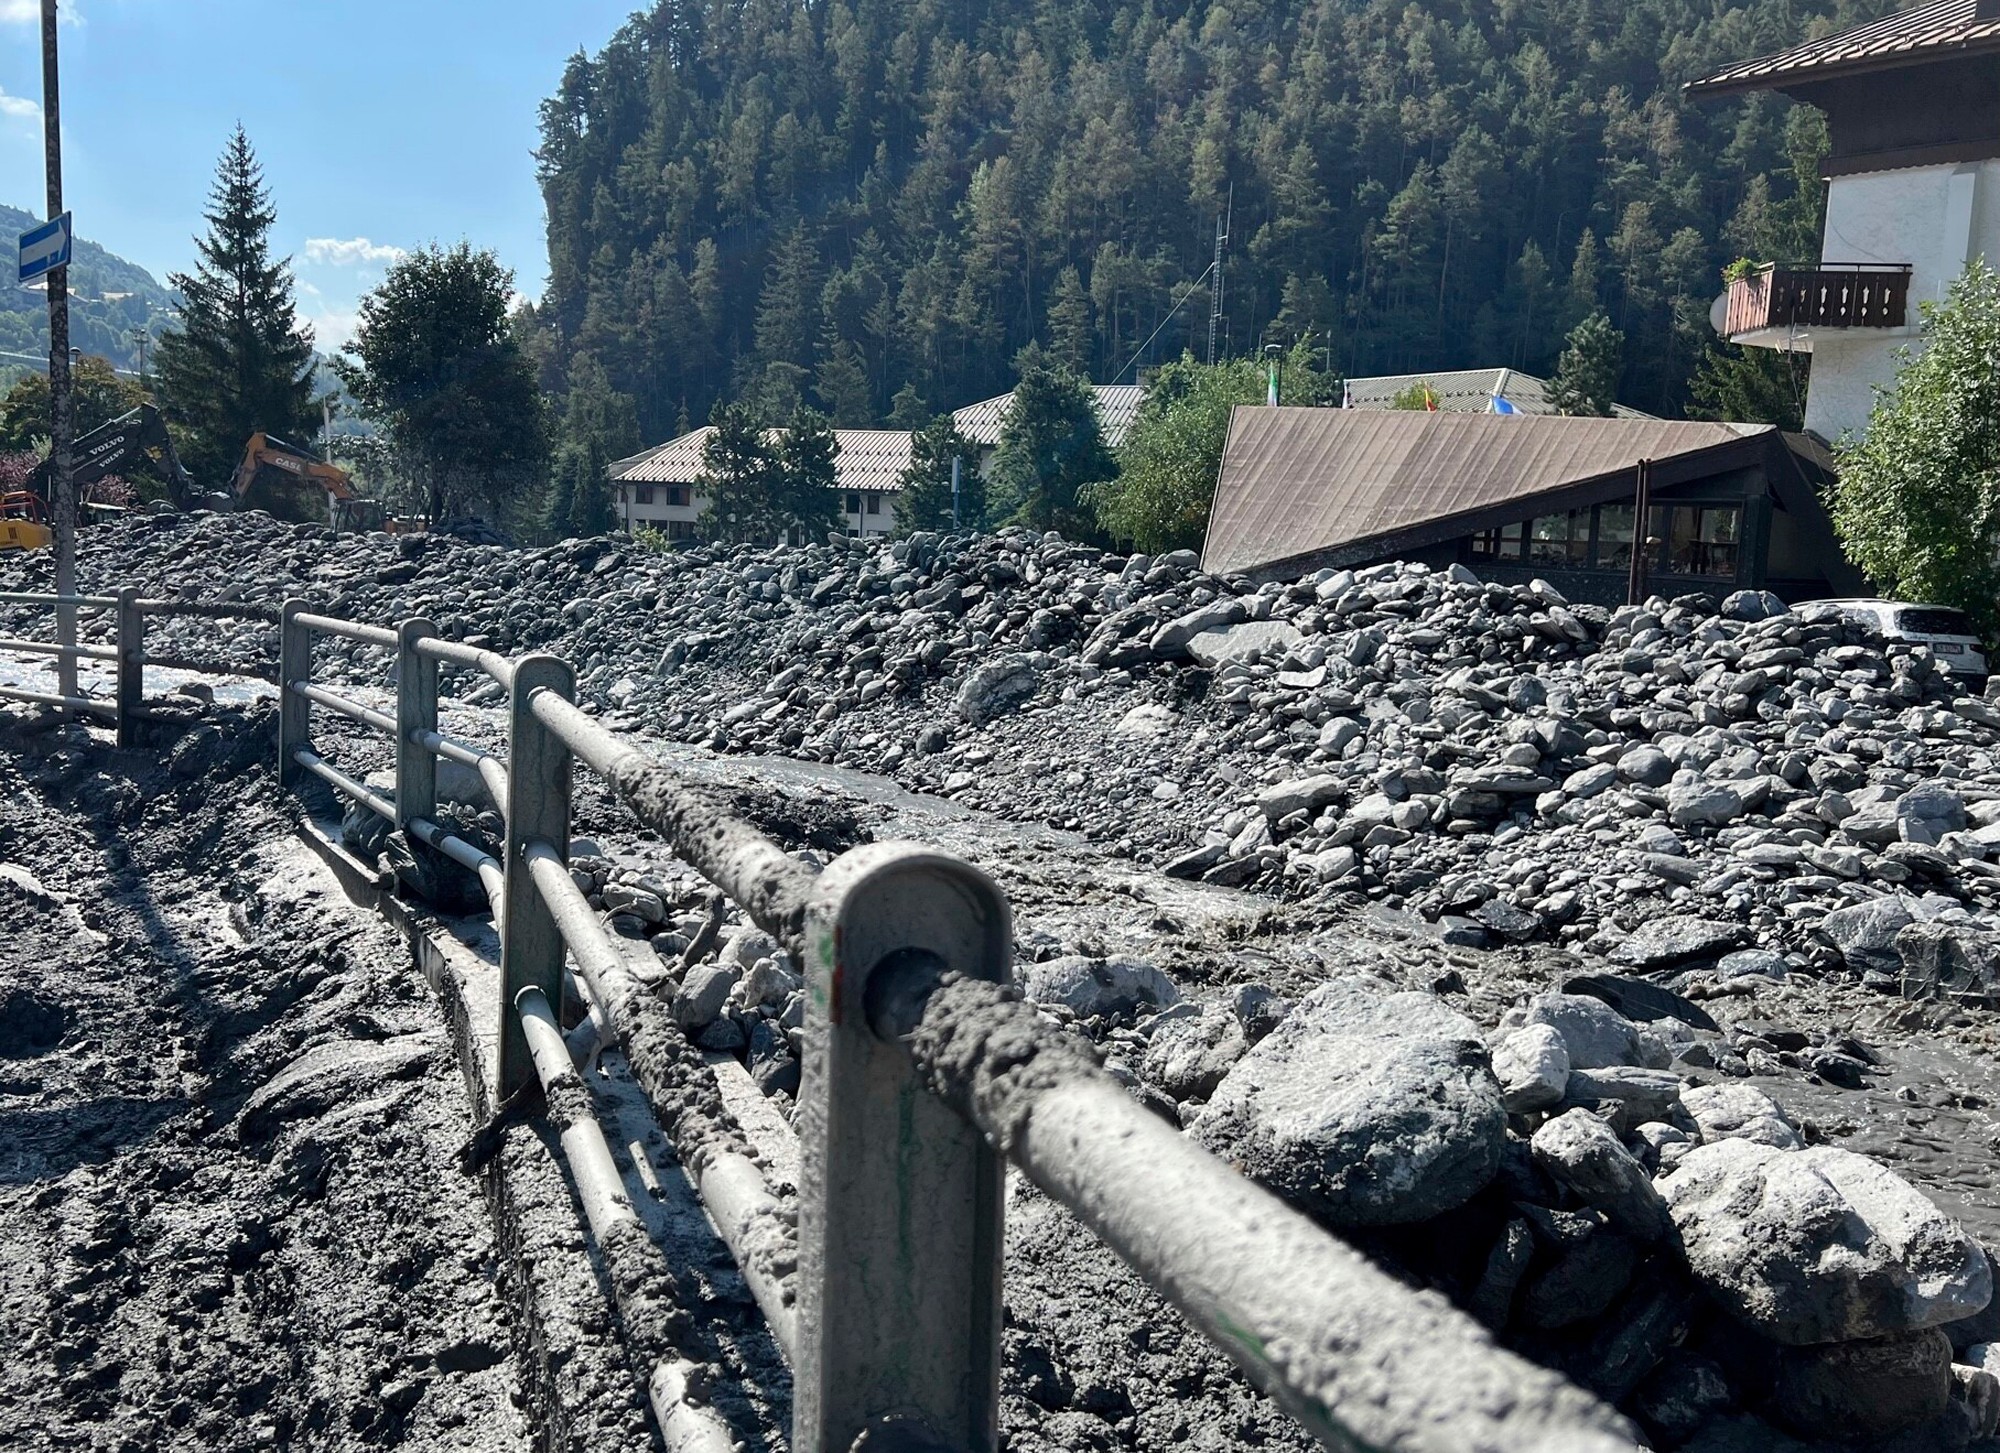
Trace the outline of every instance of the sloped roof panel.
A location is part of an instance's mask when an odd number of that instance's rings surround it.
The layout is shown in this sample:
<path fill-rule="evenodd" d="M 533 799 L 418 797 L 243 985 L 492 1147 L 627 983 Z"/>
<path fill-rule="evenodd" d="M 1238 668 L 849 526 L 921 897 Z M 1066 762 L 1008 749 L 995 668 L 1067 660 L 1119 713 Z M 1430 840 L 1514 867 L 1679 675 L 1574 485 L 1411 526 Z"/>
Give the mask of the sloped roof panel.
<path fill-rule="evenodd" d="M 1522 501 L 1633 468 L 1640 459 L 1662 460 L 1738 442 L 1770 427 L 1667 421 L 1295 408 L 1238 407 L 1233 413 L 1203 556 L 1203 568 L 1220 574 L 1246 570 L 1432 525 L 1448 536 L 1453 518 Z"/>
<path fill-rule="evenodd" d="M 1348 407 L 1364 409 L 1388 409 L 1398 397 L 1420 383 L 1430 386 L 1440 412 L 1490 413 L 1495 396 L 1506 399 L 1521 414 L 1555 414 L 1547 381 L 1515 369 L 1497 369 L 1457 370 L 1349 379 L 1344 387 Z M 1615 417 L 1641 419 L 1653 416 L 1617 404 Z"/>
<path fill-rule="evenodd" d="M 1110 447 L 1118 448 L 1129 434 L 1145 393 L 1142 385 L 1091 385 L 1105 441 Z M 953 414 L 954 424 L 962 435 L 983 447 L 997 447 L 1014 395 L 1010 392 L 957 409 Z"/>
<path fill-rule="evenodd" d="M 1885 69 L 1972 54 L 2000 53 L 2000 19 L 1979 17 L 1977 0 L 1935 0 L 1844 32 L 1740 63 L 1688 84 L 1686 91 L 1696 96 L 1781 88 L 1790 83 Z"/>
<path fill-rule="evenodd" d="M 911 461 L 913 435 L 905 431 L 879 430 L 834 430 L 839 449 L 835 459 L 837 489 L 896 492 Z M 697 484 L 704 469 L 703 452 L 714 427 L 705 426 L 609 468 L 609 478 L 623 482 Z"/>

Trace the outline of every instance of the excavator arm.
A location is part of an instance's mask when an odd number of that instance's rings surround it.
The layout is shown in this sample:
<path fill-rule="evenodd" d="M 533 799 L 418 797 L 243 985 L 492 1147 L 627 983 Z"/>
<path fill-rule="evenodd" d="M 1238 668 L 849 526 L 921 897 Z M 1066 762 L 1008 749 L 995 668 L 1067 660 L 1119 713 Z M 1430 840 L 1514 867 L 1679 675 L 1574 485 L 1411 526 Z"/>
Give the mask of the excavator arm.
<path fill-rule="evenodd" d="M 86 495 L 88 487 L 110 476 L 126 474 L 136 465 L 147 465 L 162 475 L 175 506 L 186 511 L 198 504 L 195 484 L 179 460 L 160 410 L 150 404 L 143 404 L 80 437 L 72 445 L 73 477 L 78 490 Z M 47 498 L 50 467 L 46 460 L 31 474 L 28 487 Z"/>

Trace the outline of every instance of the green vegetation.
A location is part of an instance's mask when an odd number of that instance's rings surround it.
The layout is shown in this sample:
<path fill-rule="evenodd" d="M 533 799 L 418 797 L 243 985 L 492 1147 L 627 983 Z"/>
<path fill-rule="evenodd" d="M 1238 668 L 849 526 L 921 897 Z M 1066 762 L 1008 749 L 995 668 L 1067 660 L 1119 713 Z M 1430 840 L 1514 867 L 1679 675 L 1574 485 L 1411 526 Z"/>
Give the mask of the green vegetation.
<path fill-rule="evenodd" d="M 1118 463 L 1105 443 L 1091 388 L 1083 380 L 1032 350 L 1026 355 L 993 461 L 988 511 L 1001 524 L 1025 525 L 1040 531 L 1056 530 L 1073 539 L 1088 540 L 1098 537 L 1095 518 L 1087 506 L 1089 488 L 1117 477 Z"/>
<path fill-rule="evenodd" d="M 1623 364 L 1624 339 L 1606 314 L 1598 313 L 1583 320 L 1569 334 L 1549 388 L 1549 400 L 1560 414 L 1578 416 L 1612 417 L 1617 398 L 1616 391 Z"/>
<path fill-rule="evenodd" d="M 551 282 L 532 319 L 562 374 L 576 353 L 591 353 L 637 409 L 644 438 L 658 441 L 723 398 L 743 398 L 781 419 L 800 398 L 846 423 L 884 420 L 906 392 L 926 414 L 1005 390 L 1017 351 L 1038 340 L 1058 366 L 1099 381 L 1119 376 L 1185 293 L 1185 304 L 1139 359 L 1143 368 L 1207 346 L 1208 290 L 1196 288 L 1233 187 L 1234 218 L 1221 343 L 1228 356 L 1312 334 L 1335 376 L 1508 365 L 1549 377 L 1569 329 L 1601 310 L 1627 341 L 1616 397 L 1646 411 L 1678 416 L 1709 344 L 1707 308 L 1732 257 L 1791 255 L 1752 237 L 1760 211 L 1819 203 L 1818 175 L 1796 169 L 1781 97 L 1690 105 L 1678 88 L 1703 71 L 1886 12 L 1890 0 L 1650 0 L 1477 4 L 1469 0 L 1287 0 L 1248 9 L 1211 0 L 1166 7 L 1126 0 L 1079 7 L 1046 0 L 847 0 L 745 7 L 708 0 L 659 0 L 631 19 L 599 53 L 574 57 L 541 115 L 540 179 L 548 209 Z"/>
<path fill-rule="evenodd" d="M 364 415 L 383 429 L 408 475 L 419 483 L 422 509 L 435 521 L 469 508 L 482 508 L 511 528 L 538 523 L 544 506 L 549 447 L 545 407 L 532 370 L 515 337 L 508 312 L 513 276 L 492 253 L 462 242 L 448 249 L 433 244 L 395 262 L 380 287 L 362 299 L 355 339 L 336 362 L 339 378 Z M 601 491 L 601 460 L 589 496 Z"/>
<path fill-rule="evenodd" d="M 1943 304 L 1925 303 L 1921 351 L 1903 350 L 1904 366 L 1893 392 L 1880 395 L 1863 440 L 1843 446 L 1834 522 L 1850 558 L 1890 597 L 1957 606 L 1990 634 L 2000 618 L 2000 376 L 2000 277 L 1982 261 L 1973 265 L 1953 284 Z"/>
<path fill-rule="evenodd" d="M 984 527 L 987 508 L 986 483 L 979 470 L 979 447 L 960 433 L 950 415 L 944 415 L 914 432 L 911 463 L 902 475 L 895 505 L 897 536 L 905 536 L 917 530 L 976 532 Z M 952 481 L 954 458 L 960 462 L 958 521 L 954 527 Z"/>
<path fill-rule="evenodd" d="M 170 274 L 170 282 L 184 297 L 178 327 L 160 338 L 155 374 L 165 413 L 180 432 L 177 448 L 188 470 L 203 488 L 219 488 L 228 480 L 251 436 L 260 430 L 299 443 L 309 442 L 322 420 L 313 392 L 315 364 L 312 332 L 296 319 L 289 262 L 271 256 L 269 236 L 276 215 L 250 143 L 239 125 L 225 148 L 211 195 L 207 235 L 197 240 L 198 258 L 193 272 Z"/>
<path fill-rule="evenodd" d="M 140 337 L 147 338 L 148 367 L 153 340 L 165 325 L 174 304 L 173 296 L 147 270 L 112 254 L 94 242 L 78 237 L 73 242 L 73 260 L 69 268 L 71 344 L 86 354 L 105 358 L 117 369 L 137 373 Z M 48 354 L 47 306 L 43 291 L 11 287 L 0 289 L 0 352 L 46 361 Z M 41 223 L 42 216 L 19 208 L 0 206 L 0 234 L 11 238 Z"/>
<path fill-rule="evenodd" d="M 135 380 L 118 377 L 109 361 L 100 357 L 83 357 L 72 371 L 75 432 L 79 437 L 147 402 L 149 395 Z M 46 449 L 50 430 L 51 408 L 50 390 L 45 374 L 35 373 L 22 377 L 0 400 L 0 452 L 39 452 Z"/>
<path fill-rule="evenodd" d="M 1267 378 L 1262 364 L 1245 358 L 1207 367 L 1187 355 L 1158 372 L 1119 456 L 1120 476 L 1092 491 L 1098 522 L 1110 536 L 1151 554 L 1202 546 L 1232 409 L 1238 405 L 1263 403 L 1267 397 Z M 1288 356 L 1281 377 L 1281 403 L 1314 403 L 1324 389 L 1303 346 Z"/>
<path fill-rule="evenodd" d="M 741 543 L 767 543 L 783 538 L 801 541 L 820 538 L 840 526 L 840 497 L 835 488 L 838 443 L 825 416 L 801 408 L 782 431 L 767 428 L 755 410 L 742 404 L 719 404 L 710 420 L 715 430 L 704 446 L 704 469 L 695 489 L 710 501 L 700 523 L 706 537 Z"/>
<path fill-rule="evenodd" d="M 1426 379 L 1412 384 L 1391 397 L 1389 408 L 1399 411 L 1431 411 L 1436 403 L 1435 389 Z"/>

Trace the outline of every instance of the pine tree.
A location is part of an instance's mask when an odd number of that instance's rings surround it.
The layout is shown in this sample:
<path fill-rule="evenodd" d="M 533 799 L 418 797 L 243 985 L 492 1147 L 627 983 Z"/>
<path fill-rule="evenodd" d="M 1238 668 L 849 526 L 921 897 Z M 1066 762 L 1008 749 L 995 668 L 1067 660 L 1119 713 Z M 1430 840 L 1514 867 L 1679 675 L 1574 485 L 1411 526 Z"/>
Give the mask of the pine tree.
<path fill-rule="evenodd" d="M 566 444 L 557 451 L 552 465 L 550 485 L 542 516 L 542 532 L 551 542 L 571 536 L 576 503 L 579 469 L 584 466 L 574 446 Z"/>
<path fill-rule="evenodd" d="M 1115 478 L 1118 464 L 1104 442 L 1092 392 L 1084 382 L 1030 352 L 1014 393 L 993 465 L 994 492 L 1010 523 L 1027 525 L 1038 530 L 1057 530 L 1076 540 L 1101 539 L 1095 519 L 1082 498 L 1090 485 Z"/>
<path fill-rule="evenodd" d="M 837 472 L 838 442 L 828 419 L 814 411 L 801 409 L 794 416 L 775 446 L 778 482 L 776 496 L 779 532 L 796 542 L 807 543 L 823 539 L 826 533 L 841 527 L 842 514 Z"/>
<path fill-rule="evenodd" d="M 610 533 L 617 525 L 609 481 L 606 474 L 607 460 L 601 445 L 594 437 L 572 446 L 568 451 L 576 463 L 568 534 L 578 538 L 592 538 Z"/>
<path fill-rule="evenodd" d="M 864 362 L 855 346 L 845 338 L 835 335 L 826 346 L 816 374 L 814 392 L 820 404 L 836 426 L 847 428 L 868 428 L 875 419 L 871 390 Z"/>
<path fill-rule="evenodd" d="M 1612 416 L 1621 372 L 1624 338 L 1602 311 L 1585 319 L 1570 332 L 1549 390 L 1550 400 L 1561 414 L 1606 417 Z"/>
<path fill-rule="evenodd" d="M 1048 354 L 1061 365 L 1080 376 L 1088 376 L 1091 360 L 1093 333 L 1089 295 L 1075 266 L 1065 266 L 1058 276 L 1052 292 L 1047 314 Z"/>
<path fill-rule="evenodd" d="M 239 124 L 220 159 L 194 271 L 168 275 L 184 300 L 177 327 L 161 335 L 155 376 L 169 416 L 182 430 L 181 457 L 203 487 L 219 487 L 227 480 L 251 435 L 263 431 L 298 442 L 309 441 L 319 425 L 319 410 L 312 396 L 314 353 L 312 331 L 296 319 L 289 259 L 273 259 L 268 238 L 276 216 L 251 144 Z"/>
<path fill-rule="evenodd" d="M 761 420 L 745 404 L 719 403 L 709 419 L 714 431 L 703 447 L 703 470 L 695 488 L 710 500 L 700 522 L 704 535 L 730 543 L 768 543 L 779 534 L 778 461 Z"/>
<path fill-rule="evenodd" d="M 917 530 L 953 530 L 975 533 L 985 526 L 987 485 L 978 470 L 978 447 L 959 432 L 949 414 L 931 421 L 913 436 L 911 462 L 901 477 L 895 508 L 897 536 L 905 536 Z M 954 458 L 961 462 L 957 523 L 953 518 L 952 474 Z"/>

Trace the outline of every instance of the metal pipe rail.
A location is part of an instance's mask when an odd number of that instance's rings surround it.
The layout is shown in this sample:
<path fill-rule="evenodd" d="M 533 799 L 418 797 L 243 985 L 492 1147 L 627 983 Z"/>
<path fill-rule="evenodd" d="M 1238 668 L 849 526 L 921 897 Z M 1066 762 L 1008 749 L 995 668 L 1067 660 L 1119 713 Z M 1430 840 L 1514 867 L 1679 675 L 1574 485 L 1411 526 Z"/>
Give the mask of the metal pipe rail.
<path fill-rule="evenodd" d="M 110 661 L 119 660 L 119 653 L 115 648 L 82 645 L 66 646 L 55 643 L 9 638 L 0 638 L 0 649 L 24 653 Z"/>
<path fill-rule="evenodd" d="M 267 606 L 236 602 L 207 602 L 162 598 L 141 598 L 135 605 L 141 614 L 177 616 L 220 620 L 245 619 L 267 624 L 278 624 L 281 614 Z"/>
<path fill-rule="evenodd" d="M 113 720 L 119 747 L 136 746 L 140 722 L 143 718 L 144 621 L 137 608 L 137 590 L 127 588 L 114 597 L 0 592 L 0 602 L 41 606 L 56 611 L 58 641 L 51 643 L 9 638 L 0 640 L 0 649 L 56 657 L 58 688 L 53 694 L 17 688 L 0 688 L 0 699 L 54 707 L 63 712 L 85 712 Z M 116 665 L 116 700 L 105 701 L 83 695 L 77 679 L 76 663 L 81 659 L 108 661 Z M 86 646 L 75 641 L 76 610 L 116 611 L 115 644 L 108 646 Z"/>
<path fill-rule="evenodd" d="M 1415 1295 L 1316 1224 L 1194 1145 L 1127 1097 L 1082 1040 L 1050 1027 L 1008 990 L 1013 940 L 1007 900 L 982 873 L 949 856 L 907 844 L 869 844 L 817 872 L 732 814 L 722 794 L 690 784 L 577 707 L 568 663 L 544 654 L 513 660 L 436 638 L 428 621 L 404 621 L 394 632 L 313 615 L 295 600 L 283 610 L 280 765 L 325 780 L 480 876 L 502 937 L 499 1095 L 573 1069 L 555 1014 L 567 959 L 666 1123 L 697 1138 L 678 1149 L 795 1374 L 792 1446 L 801 1453 L 848 1453 L 864 1435 L 894 1446 L 990 1453 L 997 1447 L 1005 1170 L 1008 1159 L 1074 1213 L 1328 1447 L 1430 1453 L 1610 1453 L 1636 1446 L 1631 1427 L 1583 1390 L 1494 1346 L 1489 1335 L 1435 1297 Z M 691 1047 L 631 970 L 567 867 L 572 775 L 577 760 L 601 774 L 631 811 L 800 960 L 807 988 L 797 1232 L 753 1161 L 676 1107 L 693 1081 L 675 1079 Z M 440 666 L 472 666 L 508 686 L 508 759 L 446 739 L 437 728 Z M 316 631 L 398 651 L 394 718 L 311 686 L 310 637 Z M 393 733 L 398 767 L 393 802 L 330 766 L 310 748 L 308 710 L 316 702 Z M 504 804 L 505 844 L 498 861 L 436 824 L 435 769 L 439 756 L 475 767 Z M 594 1240 L 623 1258 L 633 1233 L 607 1172 L 608 1152 L 564 1110 L 563 1146 Z M 656 1413 L 668 1436 L 689 1425 L 664 1361 L 653 1376 Z"/>
<path fill-rule="evenodd" d="M 19 592 L 0 592 L 0 604 L 22 604 L 96 611 L 117 609 L 121 603 L 119 597 L 72 595 L 66 596 L 47 593 Z"/>
<path fill-rule="evenodd" d="M 351 720 L 395 734 L 396 728 L 395 718 L 306 681 L 290 681 L 285 683 L 285 689 L 298 695 L 310 702 L 323 706 Z"/>

